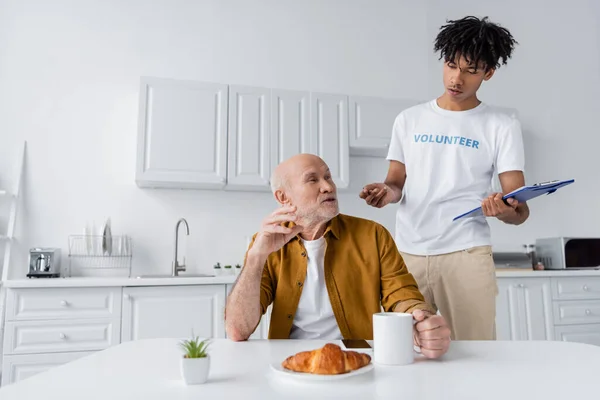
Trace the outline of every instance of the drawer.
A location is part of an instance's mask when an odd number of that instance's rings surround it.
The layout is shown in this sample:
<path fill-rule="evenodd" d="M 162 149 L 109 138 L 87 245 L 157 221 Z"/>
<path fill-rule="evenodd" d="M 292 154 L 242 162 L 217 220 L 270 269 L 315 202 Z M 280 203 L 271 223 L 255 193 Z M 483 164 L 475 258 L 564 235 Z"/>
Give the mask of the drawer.
<path fill-rule="evenodd" d="M 591 301 L 562 301 L 554 302 L 554 323 L 558 325 L 581 324 L 600 323 L 600 300 L 593 300 Z"/>
<path fill-rule="evenodd" d="M 600 277 L 566 277 L 564 278 L 552 278 L 552 286 L 553 298 L 557 300 L 567 300 L 574 299 L 572 300 L 587 299 L 600 299 Z"/>
<path fill-rule="evenodd" d="M 37 354 L 29 355 L 4 355 L 2 363 L 2 386 L 17 382 L 28 378 L 39 373 L 46 371 L 54 367 L 65 364 L 74 360 L 93 354 L 95 352 L 71 352 L 69 353 Z"/>
<path fill-rule="evenodd" d="M 80 351 L 101 350 L 120 342 L 120 320 L 93 319 L 78 321 L 13 321 L 5 323 L 4 350 L 5 354 L 23 354 Z"/>
<path fill-rule="evenodd" d="M 600 346 L 600 324 L 595 324 L 591 325 L 583 325 L 561 326 L 555 327 L 555 336 L 556 340 L 568 342 L 576 342 Z"/>
<path fill-rule="evenodd" d="M 93 287 L 91 288 L 43 288 L 9 289 L 7 295 L 7 320 L 73 319 L 90 318 L 120 318 L 121 302 L 121 287 Z"/>

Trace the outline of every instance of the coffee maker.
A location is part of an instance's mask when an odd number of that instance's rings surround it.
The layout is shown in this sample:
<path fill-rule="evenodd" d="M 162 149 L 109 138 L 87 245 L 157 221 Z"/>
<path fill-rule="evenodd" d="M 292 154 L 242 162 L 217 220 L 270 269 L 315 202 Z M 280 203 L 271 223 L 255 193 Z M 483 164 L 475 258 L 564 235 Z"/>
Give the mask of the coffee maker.
<path fill-rule="evenodd" d="M 34 277 L 38 278 L 42 277 L 51 278 L 55 278 L 60 277 L 60 264 L 61 252 L 59 248 L 32 248 L 29 252 L 29 271 L 27 275 L 29 278 Z"/>

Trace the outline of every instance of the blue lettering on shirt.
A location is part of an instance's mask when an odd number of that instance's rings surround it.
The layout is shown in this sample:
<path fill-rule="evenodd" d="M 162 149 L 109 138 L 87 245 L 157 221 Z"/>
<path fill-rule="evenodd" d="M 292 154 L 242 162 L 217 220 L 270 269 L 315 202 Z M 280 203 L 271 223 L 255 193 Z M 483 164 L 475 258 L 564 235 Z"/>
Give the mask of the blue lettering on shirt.
<path fill-rule="evenodd" d="M 438 134 L 414 134 L 414 139 L 415 143 L 433 143 L 447 145 L 456 145 L 474 148 L 479 150 L 479 141 L 470 138 L 459 136 L 450 136 Z"/>

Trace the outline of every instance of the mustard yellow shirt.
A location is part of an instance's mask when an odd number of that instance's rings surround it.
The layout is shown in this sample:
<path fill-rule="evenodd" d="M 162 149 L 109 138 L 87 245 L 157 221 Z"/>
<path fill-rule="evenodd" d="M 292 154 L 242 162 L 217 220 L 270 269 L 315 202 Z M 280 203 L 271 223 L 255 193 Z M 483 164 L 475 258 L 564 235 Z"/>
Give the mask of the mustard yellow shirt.
<path fill-rule="evenodd" d="M 414 309 L 423 309 L 436 313 L 424 300 L 413 277 L 408 271 L 391 235 L 382 225 L 370 220 L 339 214 L 328 223 L 324 234 L 327 244 L 324 263 L 325 282 L 332 308 L 339 328 L 345 339 L 373 339 L 372 315 L 381 311 L 381 306 L 386 311 L 395 311 L 410 312 Z M 269 305 L 273 304 L 268 338 L 273 339 L 289 339 L 293 321 L 300 299 L 307 269 L 307 254 L 301 240 L 296 236 L 279 250 L 269 255 L 263 270 L 260 293 L 261 313 L 265 313 Z"/>

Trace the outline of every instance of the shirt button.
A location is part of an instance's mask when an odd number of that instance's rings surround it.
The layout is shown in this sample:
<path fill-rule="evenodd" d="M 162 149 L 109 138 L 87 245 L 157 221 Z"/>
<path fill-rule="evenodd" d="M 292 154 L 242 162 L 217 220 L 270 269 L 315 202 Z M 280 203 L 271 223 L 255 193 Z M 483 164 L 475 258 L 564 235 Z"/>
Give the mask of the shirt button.
<path fill-rule="evenodd" d="M 287 317 L 288 319 L 292 319 L 293 315 L 292 314 L 288 314 Z"/>
<path fill-rule="evenodd" d="M 306 255 L 305 251 L 304 253 L 303 251 L 301 254 L 302 257 L 305 257 Z"/>
<path fill-rule="evenodd" d="M 297 284 L 298 287 L 300 287 L 304 284 L 302 282 L 298 281 Z"/>

